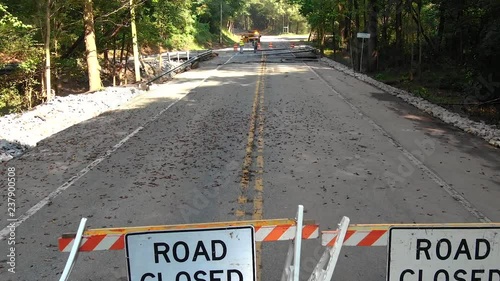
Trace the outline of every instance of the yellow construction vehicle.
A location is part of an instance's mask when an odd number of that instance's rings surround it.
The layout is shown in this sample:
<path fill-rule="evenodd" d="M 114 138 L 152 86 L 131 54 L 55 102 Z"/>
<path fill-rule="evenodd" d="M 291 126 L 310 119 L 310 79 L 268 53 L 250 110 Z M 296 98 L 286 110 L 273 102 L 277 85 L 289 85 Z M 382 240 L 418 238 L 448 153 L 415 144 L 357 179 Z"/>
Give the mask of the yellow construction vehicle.
<path fill-rule="evenodd" d="M 261 34 L 256 30 L 252 30 L 254 31 L 248 31 L 244 33 L 241 34 L 242 37 L 244 42 L 246 43 L 250 42 L 255 43 L 260 43 Z"/>

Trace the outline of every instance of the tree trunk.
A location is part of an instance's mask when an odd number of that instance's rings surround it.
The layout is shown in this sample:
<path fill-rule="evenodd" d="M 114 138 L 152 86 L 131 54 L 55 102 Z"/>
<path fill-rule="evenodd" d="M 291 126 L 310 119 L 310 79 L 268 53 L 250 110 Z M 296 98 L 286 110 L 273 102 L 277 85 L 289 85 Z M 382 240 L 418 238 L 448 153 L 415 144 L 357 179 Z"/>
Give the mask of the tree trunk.
<path fill-rule="evenodd" d="M 116 55 L 117 45 L 117 41 L 116 37 L 114 37 L 113 46 L 113 54 L 112 67 L 113 85 L 114 86 L 116 86 Z"/>
<path fill-rule="evenodd" d="M 378 17 L 378 13 L 377 0 L 369 0 L 368 7 L 369 16 L 368 25 L 368 31 L 370 34 L 370 38 L 368 41 L 368 71 L 374 71 L 376 68 L 377 59 L 378 55 L 377 56 L 378 36 L 378 23 L 377 19 Z"/>
<path fill-rule="evenodd" d="M 389 39 L 388 31 L 390 16 L 390 8 L 389 4 L 387 0 L 383 0 L 382 3 L 382 7 L 384 7 L 382 21 L 381 41 L 379 45 L 381 49 L 387 48 Z"/>
<path fill-rule="evenodd" d="M 446 9 L 445 4 L 446 2 L 442 1 L 439 8 L 439 19 L 437 44 L 437 49 L 440 54 L 441 50 L 441 47 L 443 39 L 444 30 L 445 24 L 445 19 L 446 19 L 445 15 Z"/>
<path fill-rule="evenodd" d="M 409 77 L 410 81 L 413 81 L 414 77 L 413 76 L 413 70 L 414 66 L 413 68 L 414 56 L 414 47 L 413 36 L 410 37 L 412 37 L 411 40 L 411 55 L 410 66 L 410 70 Z"/>
<path fill-rule="evenodd" d="M 336 37 L 335 39 L 336 34 L 335 29 L 335 18 L 332 18 L 332 23 L 331 21 L 332 27 L 332 42 L 333 56 L 335 60 L 336 56 L 335 58 L 336 52 L 336 48 L 337 50 L 336 46 L 337 42 L 336 44 Z"/>
<path fill-rule="evenodd" d="M 418 67 L 418 77 L 419 81 L 421 79 L 422 67 L 421 68 L 422 60 L 422 48 L 421 32 L 421 28 L 419 28 L 418 31 L 418 41 L 417 39 L 419 46 Z M 418 16 L 419 27 L 421 27 L 421 16 L 422 4 L 422 0 L 418 0 L 417 2 L 418 8 L 418 13 L 417 18 Z"/>
<path fill-rule="evenodd" d="M 419 17 L 420 12 L 415 10 L 412 6 L 412 12 L 413 10 L 412 17 L 413 19 L 416 24 L 417 24 L 417 28 L 419 29 L 419 34 L 421 34 L 424 38 L 426 41 L 426 42 L 431 49 L 432 53 L 435 53 L 435 50 L 434 45 L 430 38 L 425 34 L 421 21 Z M 420 7 L 422 6 L 420 2 Z"/>
<path fill-rule="evenodd" d="M 324 39 L 325 35 L 324 31 L 324 24 L 321 24 L 318 28 L 318 38 L 317 38 L 319 46 L 320 51 L 320 55 L 323 56 L 324 54 Z"/>
<path fill-rule="evenodd" d="M 54 91 L 54 95 L 57 96 L 60 92 L 61 85 L 60 78 L 60 71 L 56 66 L 54 69 L 54 85 L 55 83 Z M 59 53 L 58 46 L 59 45 L 58 40 L 57 38 L 54 38 L 54 55 L 57 59 L 59 57 Z"/>
<path fill-rule="evenodd" d="M 126 48 L 125 58 L 125 62 L 123 66 L 124 67 L 123 80 L 119 83 L 121 84 L 119 85 L 128 84 L 127 73 L 126 75 L 128 67 L 127 66 L 128 58 L 129 56 L 130 42 L 128 42 Z"/>
<path fill-rule="evenodd" d="M 397 0 L 396 9 L 395 26 L 396 46 L 397 64 L 400 65 L 402 60 L 402 57 L 404 53 L 403 46 L 403 31 L 402 33 L 403 27 L 403 19 L 402 15 L 404 7 L 403 4 L 403 0 Z"/>
<path fill-rule="evenodd" d="M 85 42 L 87 59 L 87 63 L 89 79 L 89 91 L 96 91 L 102 89 L 102 84 L 100 76 L 100 67 L 97 56 L 97 51 L 95 37 L 94 28 L 93 9 L 93 5 L 92 0 L 84 0 L 84 20 Z"/>
<path fill-rule="evenodd" d="M 459 62 L 462 63 L 464 59 L 464 33 L 462 20 L 464 12 L 464 5 L 462 4 L 460 5 L 459 6 L 459 10 L 458 15 L 457 22 L 459 22 L 461 26 L 458 28 L 459 32 L 459 36 L 458 53 Z"/>
<path fill-rule="evenodd" d="M 367 10 L 370 10 L 367 7 L 366 2 L 367 0 L 364 0 L 363 1 L 363 30 L 366 31 L 367 31 L 367 27 L 368 25 L 367 20 L 368 22 Z M 371 1 L 372 0 L 368 0 L 369 1 Z"/>
<path fill-rule="evenodd" d="M 344 36 L 346 49 L 350 49 L 350 41 L 351 33 L 350 35 L 352 23 L 352 0 L 347 0 L 348 2 L 347 6 L 348 5 L 346 13 L 344 19 L 345 28 L 344 31 Z"/>
<path fill-rule="evenodd" d="M 353 11 L 353 1 L 351 0 L 347 0 L 347 12 L 345 18 L 344 18 L 346 26 L 346 41 L 347 39 L 346 46 L 348 51 L 350 52 L 351 56 L 351 64 L 353 64 L 352 57 L 352 27 L 353 19 L 352 21 Z"/>
<path fill-rule="evenodd" d="M 340 44 L 339 44 L 341 48 L 345 46 L 346 45 L 347 37 L 347 25 L 345 20 L 345 16 L 344 15 L 344 19 L 340 19 L 339 22 L 339 28 Z M 338 5 L 338 10 L 340 15 L 345 14 L 346 14 L 344 4 L 340 3 Z"/>
<path fill-rule="evenodd" d="M 358 0 L 353 0 L 354 11 L 355 19 L 355 29 L 353 33 L 352 40 L 354 44 L 352 44 L 354 49 L 353 52 L 353 56 L 354 64 L 356 68 L 360 65 L 360 46 L 359 41 L 356 37 L 356 35 L 360 30 L 360 16 L 359 5 Z"/>
<path fill-rule="evenodd" d="M 134 0 L 130 0 L 131 25 L 132 38 L 133 50 L 134 60 L 135 82 L 139 82 L 141 81 L 140 68 L 139 53 L 138 46 L 137 34 L 135 20 L 135 13 Z"/>
<path fill-rule="evenodd" d="M 54 98 L 52 94 L 51 83 L 51 62 L 50 51 L 51 29 L 50 20 L 51 4 L 51 0 L 47 0 L 46 5 L 46 23 L 45 46 L 45 67 L 46 67 L 45 71 L 46 71 L 45 75 L 46 83 L 45 82 L 46 89 L 46 93 L 47 101 L 51 101 Z"/>

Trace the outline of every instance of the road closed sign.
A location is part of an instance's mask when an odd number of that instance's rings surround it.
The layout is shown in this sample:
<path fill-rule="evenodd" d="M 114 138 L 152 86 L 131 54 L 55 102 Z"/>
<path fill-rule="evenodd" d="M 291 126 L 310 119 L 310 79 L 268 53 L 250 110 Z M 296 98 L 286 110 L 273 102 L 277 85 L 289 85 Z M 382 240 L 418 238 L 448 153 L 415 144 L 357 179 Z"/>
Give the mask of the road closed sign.
<path fill-rule="evenodd" d="M 251 226 L 225 228 L 180 230 L 138 233 L 130 233 L 125 236 L 125 241 L 129 281 L 256 281 L 254 230 Z"/>
<path fill-rule="evenodd" d="M 456 228 L 450 227 L 408 228 L 391 228 L 389 233 L 388 280 L 393 281 L 500 281 L 500 228 L 478 227 Z"/>

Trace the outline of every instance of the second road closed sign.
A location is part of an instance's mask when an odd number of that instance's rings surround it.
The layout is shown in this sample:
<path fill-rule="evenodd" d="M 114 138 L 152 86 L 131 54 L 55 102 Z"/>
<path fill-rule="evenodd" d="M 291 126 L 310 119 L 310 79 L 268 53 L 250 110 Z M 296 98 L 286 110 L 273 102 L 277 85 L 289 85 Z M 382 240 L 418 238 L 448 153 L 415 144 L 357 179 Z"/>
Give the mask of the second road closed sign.
<path fill-rule="evenodd" d="M 125 238 L 129 281 L 255 281 L 255 253 L 254 230 L 252 226 L 215 229 L 198 229 L 156 232 L 134 233 L 127 234 Z"/>
<path fill-rule="evenodd" d="M 391 228 L 389 238 L 388 281 L 500 281 L 500 228 L 464 228 L 439 227 L 435 228 Z"/>

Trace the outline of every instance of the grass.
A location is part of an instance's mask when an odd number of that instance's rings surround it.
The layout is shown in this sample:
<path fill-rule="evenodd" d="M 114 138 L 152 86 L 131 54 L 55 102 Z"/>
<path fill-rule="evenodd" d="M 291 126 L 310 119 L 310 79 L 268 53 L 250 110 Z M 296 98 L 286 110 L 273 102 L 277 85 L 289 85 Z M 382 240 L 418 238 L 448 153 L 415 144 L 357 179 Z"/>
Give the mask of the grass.
<path fill-rule="evenodd" d="M 379 81 L 410 92 L 433 103 L 442 105 L 455 104 L 461 103 L 465 97 L 463 92 L 455 85 L 450 85 L 450 81 L 452 84 L 454 80 L 447 80 L 443 78 L 450 74 L 439 71 L 430 71 L 423 73 L 421 79 L 411 79 L 408 69 L 396 68 L 376 72 L 370 75 L 373 78 Z"/>
<path fill-rule="evenodd" d="M 210 37 L 204 37 L 202 41 L 201 38 L 198 38 L 198 42 L 194 42 L 190 46 L 190 50 L 203 49 L 214 49 L 228 47 L 233 46 L 233 44 L 239 42 L 239 36 L 231 33 L 227 29 L 223 29 L 222 34 L 222 44 L 219 43 L 219 34 L 210 34 Z M 199 42 L 203 42 L 205 43 L 197 43 Z"/>

